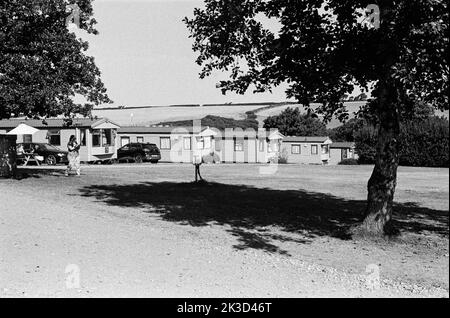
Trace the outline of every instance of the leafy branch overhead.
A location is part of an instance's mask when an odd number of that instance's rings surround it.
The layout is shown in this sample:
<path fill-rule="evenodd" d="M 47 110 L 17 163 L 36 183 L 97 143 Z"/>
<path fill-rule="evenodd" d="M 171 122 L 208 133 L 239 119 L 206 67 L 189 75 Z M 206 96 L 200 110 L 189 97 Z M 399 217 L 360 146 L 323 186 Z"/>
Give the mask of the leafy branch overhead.
<path fill-rule="evenodd" d="M 78 113 L 88 116 L 93 106 L 111 102 L 106 93 L 106 89 L 100 78 L 101 73 L 96 65 L 93 57 L 86 55 L 89 43 L 78 37 L 66 27 L 66 20 L 70 14 L 68 10 L 68 4 L 75 3 L 80 7 L 80 28 L 90 34 L 97 34 L 91 0 L 66 1 L 62 0 L 16 0 L 0 2 L 0 118 L 7 118 L 16 116 L 39 117 L 53 117 L 61 114 L 70 117 Z"/>
<path fill-rule="evenodd" d="M 197 63 L 203 67 L 199 77 L 209 76 L 214 70 L 229 73 L 229 79 L 221 81 L 218 86 L 223 92 L 232 91 L 242 94 L 253 86 L 255 92 L 269 91 L 274 87 L 284 83 L 288 84 L 287 97 L 294 98 L 307 106 L 314 100 L 324 105 L 315 111 L 325 115 L 325 119 L 330 119 L 333 114 L 342 120 L 348 117 L 341 97 L 352 92 L 355 85 L 365 89 L 388 77 L 398 89 L 398 112 L 407 114 L 415 101 L 429 104 L 442 110 L 448 108 L 448 9 L 446 0 L 370 1 L 351 1 L 339 0 L 317 1 L 263 0 L 225 0 L 217 1 L 207 0 L 204 9 L 196 9 L 193 17 L 184 20 L 194 41 L 193 48 L 198 54 Z M 361 23 L 366 7 L 375 2 L 381 10 L 381 28 L 375 29 Z M 273 31 L 269 24 L 279 26 L 279 31 Z M 370 111 L 376 104 L 365 109 Z"/>

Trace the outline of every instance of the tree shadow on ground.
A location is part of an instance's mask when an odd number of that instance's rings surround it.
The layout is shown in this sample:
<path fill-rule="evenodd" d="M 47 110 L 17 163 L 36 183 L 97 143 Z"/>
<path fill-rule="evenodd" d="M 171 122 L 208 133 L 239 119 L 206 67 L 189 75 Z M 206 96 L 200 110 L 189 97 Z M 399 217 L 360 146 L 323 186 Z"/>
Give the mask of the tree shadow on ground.
<path fill-rule="evenodd" d="M 17 169 L 14 177 L 13 178 L 20 181 L 25 179 L 32 178 L 42 178 L 42 176 L 46 176 L 50 175 L 55 176 L 64 176 L 65 168 L 65 166 L 60 165 L 58 166 L 41 168 L 34 166 L 31 167 L 33 168 L 21 166 L 17 167 Z"/>
<path fill-rule="evenodd" d="M 309 244 L 313 238 L 320 236 L 334 237 L 346 240 L 352 238 L 348 233 L 349 228 L 361 222 L 365 204 L 363 200 L 348 200 L 321 193 L 309 192 L 302 190 L 278 190 L 238 185 L 215 183 L 175 183 L 169 182 L 155 183 L 148 182 L 130 185 L 97 185 L 87 186 L 81 189 L 81 196 L 92 197 L 111 206 L 140 208 L 149 213 L 160 215 L 163 220 L 196 226 L 204 226 L 210 224 L 228 225 L 230 233 L 237 237 L 239 244 L 235 246 L 236 250 L 250 248 L 261 249 L 271 253 L 288 254 L 273 243 L 288 241 Z M 448 237 L 448 212 L 420 207 L 408 202 L 408 204 L 396 204 L 395 226 L 401 231 L 420 233 L 427 231 Z M 275 234 L 267 228 L 273 226 L 278 228 L 285 234 Z"/>

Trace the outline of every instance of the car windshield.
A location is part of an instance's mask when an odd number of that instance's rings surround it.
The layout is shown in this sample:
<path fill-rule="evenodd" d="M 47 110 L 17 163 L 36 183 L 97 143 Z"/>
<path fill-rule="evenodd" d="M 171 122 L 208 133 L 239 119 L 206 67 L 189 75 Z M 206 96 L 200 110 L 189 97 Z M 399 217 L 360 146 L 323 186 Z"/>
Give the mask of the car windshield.
<path fill-rule="evenodd" d="M 52 145 L 46 144 L 41 144 L 38 146 L 42 149 L 47 150 L 57 151 L 61 151 L 60 149 Z"/>

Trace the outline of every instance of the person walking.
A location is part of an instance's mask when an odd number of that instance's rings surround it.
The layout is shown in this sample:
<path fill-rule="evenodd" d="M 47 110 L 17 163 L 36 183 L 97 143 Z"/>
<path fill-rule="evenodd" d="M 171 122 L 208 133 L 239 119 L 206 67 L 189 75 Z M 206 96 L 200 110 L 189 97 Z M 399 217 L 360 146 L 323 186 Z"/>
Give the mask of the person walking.
<path fill-rule="evenodd" d="M 71 135 L 67 146 L 68 148 L 68 160 L 69 162 L 66 170 L 65 175 L 68 176 L 70 171 L 75 170 L 78 177 L 79 175 L 80 177 L 80 156 L 79 154 L 80 144 L 77 143 L 75 135 Z"/>

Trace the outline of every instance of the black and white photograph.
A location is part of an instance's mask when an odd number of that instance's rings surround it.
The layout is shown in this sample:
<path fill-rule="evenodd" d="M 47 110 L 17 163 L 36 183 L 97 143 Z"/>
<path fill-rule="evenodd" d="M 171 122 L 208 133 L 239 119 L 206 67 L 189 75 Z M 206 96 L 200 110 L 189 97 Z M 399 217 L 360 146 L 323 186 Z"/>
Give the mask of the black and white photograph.
<path fill-rule="evenodd" d="M 282 306 L 276 301 L 323 298 L 449 298 L 449 1 L 443 0 L 0 0 L 0 299 L 95 298 L 152 299 L 155 306 L 165 298 L 164 313 L 192 313 L 202 316 L 230 313 L 278 313 Z"/>

